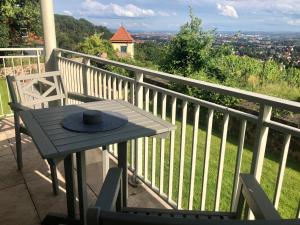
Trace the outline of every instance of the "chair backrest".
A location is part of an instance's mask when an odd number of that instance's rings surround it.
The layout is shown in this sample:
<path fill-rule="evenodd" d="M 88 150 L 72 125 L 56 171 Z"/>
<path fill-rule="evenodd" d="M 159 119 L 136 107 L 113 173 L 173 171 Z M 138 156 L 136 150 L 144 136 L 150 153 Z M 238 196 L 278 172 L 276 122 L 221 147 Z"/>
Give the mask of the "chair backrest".
<path fill-rule="evenodd" d="M 54 102 L 59 100 L 64 105 L 67 97 L 67 92 L 62 79 L 61 75 L 59 71 L 54 71 L 52 72 L 48 72 L 41 74 L 36 74 L 16 76 L 7 76 L 7 80 L 11 99 L 13 103 L 19 103 L 24 106 L 32 108 L 41 108 L 48 107 L 49 102 Z"/>
<path fill-rule="evenodd" d="M 186 211 L 166 210 L 161 209 L 153 210 L 142 208 L 137 209 L 132 208 L 123 208 L 121 200 L 122 198 L 122 187 L 121 189 L 122 171 L 120 168 L 110 168 L 104 182 L 100 193 L 96 202 L 95 207 L 90 207 L 87 211 L 87 224 L 90 225 L 147 225 L 204 225 L 286 225 L 299 224 L 300 220 L 282 220 L 279 214 L 274 207 L 253 175 L 247 174 L 240 174 L 239 193 L 237 201 L 238 201 L 236 212 L 230 212 L 226 213 L 218 212 Z M 247 212 L 244 207 L 245 203 L 252 211 L 256 219 L 255 221 L 245 220 L 248 218 L 242 216 L 242 213 Z M 233 215 L 228 218 L 224 218 L 210 217 L 205 215 L 224 215 L 231 214 Z"/>

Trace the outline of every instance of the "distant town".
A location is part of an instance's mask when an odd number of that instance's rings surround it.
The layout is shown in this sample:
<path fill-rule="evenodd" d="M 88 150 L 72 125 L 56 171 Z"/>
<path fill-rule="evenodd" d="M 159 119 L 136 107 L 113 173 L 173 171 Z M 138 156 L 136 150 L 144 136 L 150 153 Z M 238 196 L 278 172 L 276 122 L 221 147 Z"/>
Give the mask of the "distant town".
<path fill-rule="evenodd" d="M 273 59 L 285 65 L 293 65 L 300 68 L 300 33 L 274 33 L 252 32 L 218 32 L 216 36 L 215 45 L 228 44 L 234 47 L 235 52 L 239 55 L 242 56 L 246 55 L 252 57 L 258 58 L 262 60 Z M 131 34 L 137 42 L 158 42 L 165 43 L 170 41 L 175 34 L 174 32 L 137 32 Z"/>

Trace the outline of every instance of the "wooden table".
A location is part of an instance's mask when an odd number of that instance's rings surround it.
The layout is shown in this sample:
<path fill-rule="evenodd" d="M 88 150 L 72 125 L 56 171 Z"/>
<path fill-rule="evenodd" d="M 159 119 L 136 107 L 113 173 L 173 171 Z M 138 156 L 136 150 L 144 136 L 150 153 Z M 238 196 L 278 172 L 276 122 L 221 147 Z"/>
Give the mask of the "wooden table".
<path fill-rule="evenodd" d="M 21 112 L 20 115 L 25 125 L 31 134 L 31 136 L 38 149 L 41 156 L 45 159 L 52 159 L 56 160 L 63 159 L 64 162 L 68 216 L 48 214 L 42 224 L 58 224 L 62 222 L 76 224 L 86 224 L 87 195 L 86 184 L 86 174 L 85 151 L 91 149 L 112 144 L 118 143 L 118 167 L 123 168 L 123 193 L 126 193 L 123 197 L 123 205 L 127 205 L 127 184 L 128 180 L 127 173 L 127 141 L 138 138 L 161 135 L 165 135 L 170 131 L 176 128 L 173 125 L 124 101 L 118 100 L 111 100 L 107 101 L 103 101 L 58 107 Z M 117 129 L 105 132 L 99 132 L 90 134 L 86 133 L 79 133 L 66 130 L 59 124 L 65 116 L 86 110 L 100 110 L 116 112 L 128 117 L 128 123 L 122 127 Z M 76 153 L 77 172 L 80 219 L 79 221 L 75 219 L 75 199 L 73 169 L 73 162 L 72 157 L 73 153 Z"/>

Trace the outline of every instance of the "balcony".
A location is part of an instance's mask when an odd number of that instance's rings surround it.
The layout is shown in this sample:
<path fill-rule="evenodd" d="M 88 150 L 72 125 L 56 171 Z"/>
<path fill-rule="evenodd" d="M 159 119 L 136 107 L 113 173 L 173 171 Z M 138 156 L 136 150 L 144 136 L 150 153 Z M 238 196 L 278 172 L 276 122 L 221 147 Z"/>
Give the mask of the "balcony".
<path fill-rule="evenodd" d="M 147 199 L 147 207 L 167 207 L 179 209 L 224 211 L 232 211 L 236 206 L 235 199 L 238 187 L 238 176 L 240 172 L 252 173 L 261 184 L 271 200 L 284 218 L 300 218 L 299 198 L 300 170 L 299 161 L 291 156 L 300 139 L 300 128 L 280 122 L 270 114 L 277 109 L 284 109 L 290 112 L 300 113 L 300 104 L 298 103 L 254 93 L 155 71 L 63 49 L 54 49 L 55 66 L 62 74 L 68 91 L 85 96 L 91 96 L 101 99 L 122 99 L 176 125 L 178 129 L 165 138 L 145 138 L 132 141 L 128 149 L 129 154 L 128 163 L 131 171 L 142 184 L 139 188 L 130 188 L 129 205 L 145 207 L 145 195 Z M 11 118 L 12 113 L 7 106 L 9 99 L 4 81 L 0 80 L 1 89 L 0 96 L 1 131 L 0 135 L 1 141 L 1 185 L 0 195 L 5 204 L 1 204 L 0 211 L 7 219 L 7 224 L 17 224 L 12 215 L 12 211 L 24 219 L 24 224 L 38 224 L 48 211 L 65 211 L 65 202 L 63 194 L 55 197 L 51 194 L 51 182 L 47 165 L 39 156 L 30 138 L 23 136 L 24 154 L 24 171 L 17 172 L 14 154 L 14 125 Z M 44 70 L 44 63 L 43 49 L 0 49 L 7 53 L 0 57 L 0 76 L 37 73 Z M 241 109 L 231 108 L 189 96 L 172 90 L 168 86 L 171 82 L 234 97 L 254 103 L 259 107 L 259 112 L 252 114 Z M 88 188 L 90 203 L 93 203 L 102 183 L 102 156 L 100 151 L 96 149 L 88 154 Z M 117 146 L 112 144 L 109 148 L 110 167 L 114 165 L 117 159 Z M 63 168 L 59 167 L 60 192 L 64 192 L 64 176 Z M 80 104 L 83 100 L 69 96 L 68 104 Z M 22 200 L 21 208 L 14 209 L 16 202 Z M 271 151 L 275 144 L 280 152 Z M 110 68 L 117 68 L 120 73 L 112 72 Z"/>

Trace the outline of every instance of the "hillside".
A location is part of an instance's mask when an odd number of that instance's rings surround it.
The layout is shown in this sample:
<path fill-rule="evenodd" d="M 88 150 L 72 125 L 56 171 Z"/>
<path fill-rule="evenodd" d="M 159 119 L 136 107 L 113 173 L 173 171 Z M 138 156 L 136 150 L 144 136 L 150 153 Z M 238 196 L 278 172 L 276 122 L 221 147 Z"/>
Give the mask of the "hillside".
<path fill-rule="evenodd" d="M 77 48 L 78 43 L 80 43 L 84 38 L 89 36 L 95 33 L 103 33 L 103 37 L 106 39 L 111 38 L 112 34 L 106 27 L 102 26 L 97 26 L 85 19 L 77 19 L 71 16 L 61 15 L 55 14 L 55 19 L 57 39 L 57 45 L 61 48 L 63 48 L 71 50 L 76 50 Z"/>

